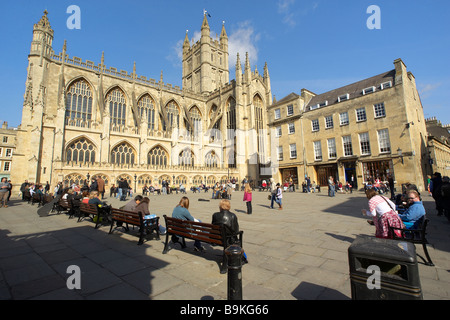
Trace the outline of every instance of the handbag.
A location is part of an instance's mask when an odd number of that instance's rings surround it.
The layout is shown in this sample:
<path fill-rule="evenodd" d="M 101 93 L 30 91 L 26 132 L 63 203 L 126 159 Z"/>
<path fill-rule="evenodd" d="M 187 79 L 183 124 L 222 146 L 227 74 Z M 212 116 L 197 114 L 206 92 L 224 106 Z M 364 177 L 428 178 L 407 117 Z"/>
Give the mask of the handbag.
<path fill-rule="evenodd" d="M 268 200 L 271 200 L 272 199 L 272 195 L 268 195 Z"/>
<path fill-rule="evenodd" d="M 397 211 L 393 208 L 392 207 L 388 200 L 385 197 L 381 196 L 388 204 L 394 213 L 394 215 L 389 215 L 391 216 L 387 217 L 388 226 L 386 227 L 389 227 L 390 223 L 388 222 L 392 222 L 397 225 L 393 225 L 390 227 L 399 228 L 404 228 L 404 225 L 401 219 L 398 215 Z M 399 230 L 394 230 L 394 234 L 395 233 L 397 237 L 402 238 L 402 232 Z M 388 214 L 390 213 L 385 213 L 385 215 Z"/>

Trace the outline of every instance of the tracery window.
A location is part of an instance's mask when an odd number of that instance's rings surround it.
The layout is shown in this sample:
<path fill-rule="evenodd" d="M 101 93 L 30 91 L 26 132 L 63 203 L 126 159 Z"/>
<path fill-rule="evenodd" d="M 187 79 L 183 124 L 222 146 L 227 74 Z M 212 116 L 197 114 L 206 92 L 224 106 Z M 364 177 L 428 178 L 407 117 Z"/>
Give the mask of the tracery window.
<path fill-rule="evenodd" d="M 221 136 L 220 132 L 221 128 L 221 118 L 215 122 L 210 131 L 210 142 L 219 141 Z M 214 118 L 218 108 L 216 105 L 213 105 L 210 112 L 210 120 L 211 122 L 215 120 Z"/>
<path fill-rule="evenodd" d="M 79 174 L 75 173 L 72 174 L 68 175 L 64 178 L 64 185 L 67 186 L 72 186 L 73 184 L 78 185 L 83 185 L 86 178 Z"/>
<path fill-rule="evenodd" d="M 215 185 L 216 183 L 216 177 L 214 176 L 209 176 L 208 178 L 207 176 L 206 185 L 211 186 Z"/>
<path fill-rule="evenodd" d="M 70 125 L 80 127 L 90 127 L 90 121 L 92 118 L 92 106 L 93 100 L 92 95 L 92 91 L 88 83 L 83 79 L 81 79 L 72 84 L 69 88 L 66 97 L 66 125 Z"/>
<path fill-rule="evenodd" d="M 180 186 L 178 185 L 183 184 L 186 188 L 187 181 L 187 177 L 182 175 L 175 178 L 174 186 Z"/>
<path fill-rule="evenodd" d="M 215 152 L 216 151 L 210 151 L 205 157 L 205 166 L 208 168 L 217 168 L 219 163 L 219 160 Z"/>
<path fill-rule="evenodd" d="M 152 182 L 152 178 L 148 175 L 143 175 L 139 177 L 138 176 L 137 182 L 138 186 L 143 187 L 145 185 L 150 186 Z"/>
<path fill-rule="evenodd" d="M 153 130 L 155 129 L 155 103 L 153 99 L 147 94 L 140 99 L 138 103 L 138 110 L 141 118 L 147 119 L 146 120 L 148 124 L 148 129 Z"/>
<path fill-rule="evenodd" d="M 235 99 L 231 98 L 228 100 L 227 107 L 227 139 L 231 139 L 236 136 L 235 135 L 236 125 L 236 104 Z"/>
<path fill-rule="evenodd" d="M 198 186 L 203 183 L 206 182 L 202 176 L 197 175 L 197 176 L 194 177 L 192 181 L 192 183 L 194 186 Z"/>
<path fill-rule="evenodd" d="M 195 156 L 191 149 L 186 149 L 181 152 L 180 153 L 178 159 L 178 165 L 183 166 L 194 166 L 195 161 Z"/>
<path fill-rule="evenodd" d="M 172 101 L 167 105 L 166 110 L 167 108 L 167 118 L 169 126 L 173 129 L 175 128 L 179 128 L 180 114 L 179 108 L 178 107 L 174 101 Z"/>
<path fill-rule="evenodd" d="M 162 147 L 158 146 L 154 148 L 148 153 L 148 162 L 146 162 L 150 165 L 163 166 L 167 166 L 168 164 L 168 154 Z"/>
<path fill-rule="evenodd" d="M 66 149 L 66 161 L 68 162 L 72 161 L 85 163 L 86 162 L 91 162 L 91 163 L 95 162 L 96 150 L 95 146 L 88 140 L 84 138 L 81 138 L 71 143 Z"/>
<path fill-rule="evenodd" d="M 189 128 L 189 132 L 192 136 L 197 137 L 202 132 L 201 128 L 202 120 L 200 112 L 198 108 L 197 107 L 193 107 L 189 112 L 189 116 L 191 120 L 193 127 L 194 128 Z"/>
<path fill-rule="evenodd" d="M 126 125 L 126 101 L 124 93 L 118 88 L 116 88 L 109 92 L 106 98 L 107 105 L 109 105 L 110 117 L 110 121 L 111 125 Z"/>
<path fill-rule="evenodd" d="M 260 96 L 259 95 L 255 95 L 253 99 L 253 104 L 255 108 L 255 121 L 257 137 L 257 141 L 258 145 L 257 145 L 260 163 L 263 163 L 265 158 L 265 146 L 264 139 L 263 112 L 263 102 Z"/>
<path fill-rule="evenodd" d="M 111 163 L 116 164 L 134 164 L 135 162 L 135 153 L 133 149 L 128 143 L 124 142 L 114 148 L 111 153 Z"/>

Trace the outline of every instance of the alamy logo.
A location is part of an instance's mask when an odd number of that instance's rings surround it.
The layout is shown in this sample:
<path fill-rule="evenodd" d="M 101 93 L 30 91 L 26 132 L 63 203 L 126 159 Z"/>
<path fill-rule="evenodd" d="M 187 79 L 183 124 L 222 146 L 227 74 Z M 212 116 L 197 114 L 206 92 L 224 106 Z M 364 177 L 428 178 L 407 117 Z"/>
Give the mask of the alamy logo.
<path fill-rule="evenodd" d="M 68 18 L 66 24 L 68 29 L 72 30 L 75 29 L 81 29 L 81 10 L 79 6 L 75 5 L 71 5 L 67 8 L 66 12 L 67 14 L 71 14 Z"/>
<path fill-rule="evenodd" d="M 81 270 L 79 266 L 75 265 L 71 265 L 67 268 L 66 273 L 71 274 L 68 278 L 66 282 L 67 288 L 70 290 L 79 289 L 77 290 L 81 289 Z"/>
<path fill-rule="evenodd" d="M 368 277 L 366 284 L 367 284 L 368 289 L 372 290 L 375 289 L 380 289 L 381 287 L 380 282 L 380 278 L 381 272 L 379 267 L 375 265 L 372 265 L 367 268 L 366 273 L 371 274 L 373 274 L 372 275 Z"/>
<path fill-rule="evenodd" d="M 367 8 L 367 14 L 371 14 L 371 16 L 367 19 L 367 23 L 366 24 L 368 29 L 372 30 L 375 29 L 381 29 L 381 10 L 379 6 L 375 5 L 372 5 Z"/>

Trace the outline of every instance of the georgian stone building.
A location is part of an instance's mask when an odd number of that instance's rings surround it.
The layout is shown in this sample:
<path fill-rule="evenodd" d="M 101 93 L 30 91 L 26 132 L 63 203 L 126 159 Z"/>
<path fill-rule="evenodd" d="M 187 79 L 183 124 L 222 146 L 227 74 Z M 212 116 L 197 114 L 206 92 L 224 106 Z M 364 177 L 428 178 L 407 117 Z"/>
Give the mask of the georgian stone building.
<path fill-rule="evenodd" d="M 407 71 L 406 66 L 400 58 L 394 61 L 394 69 L 361 81 L 317 95 L 305 89 L 298 95 L 293 93 L 270 106 L 268 110 L 269 126 L 273 128 L 277 139 L 275 143 L 279 168 L 275 180 L 284 180 L 291 176 L 301 184 L 307 175 L 320 185 L 327 186 L 328 176 L 344 183 L 353 179 L 355 187 L 361 188 L 363 184 L 378 178 L 385 182 L 390 174 L 396 182 L 397 191 L 402 184 L 409 182 L 418 185 L 420 190 L 424 190 L 426 178 L 425 166 L 428 161 L 427 132 L 423 110 L 413 74 Z"/>
<path fill-rule="evenodd" d="M 17 131 L 17 146 L 13 161 L 16 169 L 11 173 L 14 184 L 19 185 L 25 180 L 42 183 L 48 181 L 53 185 L 62 180 L 67 184 L 80 183 L 89 177 L 102 176 L 110 186 L 122 177 L 139 190 L 145 184 L 159 185 L 163 179 L 169 180 L 172 185 L 184 184 L 188 186 L 204 183 L 209 185 L 233 177 L 240 181 L 245 177 L 259 179 L 261 170 L 270 160 L 268 136 L 262 133 L 267 129 L 266 108 L 273 103 L 267 63 L 262 74 L 251 70 L 247 54 L 242 70 L 239 54 L 236 65 L 235 80 L 229 80 L 228 36 L 223 25 L 219 39 L 211 38 L 209 25 L 205 14 L 201 27 L 201 38 L 198 42 L 190 44 L 187 32 L 183 47 L 182 88 L 164 83 L 162 71 L 159 81 L 138 75 L 135 64 L 133 71 L 129 72 L 106 66 L 103 52 L 99 64 L 68 55 L 69 46 L 65 40 L 62 52 L 56 54 L 52 45 L 54 34 L 46 10 L 39 22 L 34 25 L 28 67 L 21 125 Z"/>
<path fill-rule="evenodd" d="M 6 177 L 9 180 L 13 169 L 12 164 L 12 158 L 15 152 L 16 140 L 16 128 L 8 128 L 8 124 L 5 120 L 2 125 L 0 129 L 0 178 Z"/>
<path fill-rule="evenodd" d="M 450 176 L 450 125 L 443 126 L 441 122 L 434 117 L 432 118 L 426 119 L 426 123 L 428 134 L 428 152 L 429 156 L 427 168 L 427 175 L 431 176 L 435 172 L 441 173 L 442 177 L 446 176 Z"/>

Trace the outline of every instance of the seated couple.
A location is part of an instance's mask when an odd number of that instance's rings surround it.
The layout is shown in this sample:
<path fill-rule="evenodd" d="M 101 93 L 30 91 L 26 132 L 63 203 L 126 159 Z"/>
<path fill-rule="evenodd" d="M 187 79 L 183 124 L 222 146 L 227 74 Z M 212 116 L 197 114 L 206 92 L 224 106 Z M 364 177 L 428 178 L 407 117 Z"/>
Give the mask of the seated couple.
<path fill-rule="evenodd" d="M 152 219 L 158 217 L 154 214 L 150 214 L 149 208 L 149 204 L 150 200 L 148 197 L 143 197 L 139 195 L 132 200 L 130 201 L 120 209 L 133 212 L 141 212 L 143 215 L 144 220 Z M 162 226 L 159 223 L 159 231 L 162 236 L 166 233 L 166 228 Z"/>
<path fill-rule="evenodd" d="M 396 228 L 407 229 L 417 229 L 425 216 L 425 210 L 421 201 L 420 202 L 420 197 L 417 191 L 413 190 L 408 191 L 408 202 L 410 206 L 402 214 L 398 214 L 395 209 L 395 204 L 390 200 L 385 197 L 380 195 L 373 189 L 368 189 L 365 194 L 369 200 L 369 210 L 362 209 L 363 214 L 372 217 L 376 230 L 376 237 L 383 238 L 392 238 L 393 236 L 389 230 L 389 226 Z"/>

